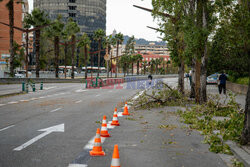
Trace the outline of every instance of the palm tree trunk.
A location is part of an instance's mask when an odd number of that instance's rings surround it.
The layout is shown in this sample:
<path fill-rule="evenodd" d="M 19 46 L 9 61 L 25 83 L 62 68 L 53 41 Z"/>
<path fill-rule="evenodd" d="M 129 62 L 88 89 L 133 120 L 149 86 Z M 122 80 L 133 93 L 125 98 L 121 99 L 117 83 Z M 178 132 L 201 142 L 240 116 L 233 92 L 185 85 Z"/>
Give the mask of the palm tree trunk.
<path fill-rule="evenodd" d="M 134 73 L 134 68 L 133 63 L 132 61 L 132 77 Z"/>
<path fill-rule="evenodd" d="M 109 60 L 105 61 L 107 62 L 107 78 L 109 78 Z"/>
<path fill-rule="evenodd" d="M 75 35 L 72 35 L 72 52 L 71 61 L 72 69 L 71 74 L 71 78 L 74 79 L 74 61 L 75 47 Z"/>
<path fill-rule="evenodd" d="M 139 75 L 139 61 L 137 61 L 137 75 Z"/>
<path fill-rule="evenodd" d="M 113 61 L 112 56 L 113 51 L 111 51 L 111 56 L 110 60 L 111 66 L 111 79 L 112 77 L 112 69 L 113 71 L 112 64 L 112 59 Z"/>
<path fill-rule="evenodd" d="M 87 60 L 88 55 L 87 52 L 87 45 L 84 46 L 85 58 L 85 79 L 87 79 L 88 72 L 87 67 L 88 63 Z"/>
<path fill-rule="evenodd" d="M 36 48 L 36 78 L 39 78 L 40 64 L 40 30 L 36 30 L 35 33 L 35 42 L 36 46 L 35 44 Z"/>
<path fill-rule="evenodd" d="M 101 49 L 101 40 L 99 40 L 98 43 L 98 70 L 97 77 L 99 77 L 100 69 L 100 63 Z"/>
<path fill-rule="evenodd" d="M 146 64 L 144 64 L 144 76 L 146 73 Z"/>
<path fill-rule="evenodd" d="M 59 61 L 58 63 L 59 59 L 59 37 L 57 36 L 55 36 L 54 41 L 54 45 L 55 59 L 55 77 L 58 78 L 59 66 L 58 65 Z"/>
<path fill-rule="evenodd" d="M 14 23 L 14 0 L 10 0 L 7 5 L 9 10 L 9 18 L 10 32 L 9 30 L 10 38 L 10 76 L 13 77 L 14 77 L 14 55 L 15 57 L 14 52 L 14 44 L 13 46 L 14 38 L 13 40 L 14 36 L 14 27 L 13 29 Z"/>
<path fill-rule="evenodd" d="M 66 67 L 66 63 L 67 51 L 68 45 L 65 41 L 64 55 L 65 53 L 64 58 L 64 63 L 65 67 L 64 70 L 65 78 L 66 80 L 66 75 L 67 71 Z"/>
<path fill-rule="evenodd" d="M 119 42 L 117 42 L 117 46 L 116 59 L 116 69 L 115 78 L 117 78 L 118 68 L 118 63 L 119 65 L 118 61 L 118 57 L 119 47 Z"/>
<path fill-rule="evenodd" d="M 25 46 L 26 52 L 25 62 L 26 68 L 26 78 L 28 78 L 28 42 L 29 44 L 28 32 L 26 32 L 26 48 Z"/>

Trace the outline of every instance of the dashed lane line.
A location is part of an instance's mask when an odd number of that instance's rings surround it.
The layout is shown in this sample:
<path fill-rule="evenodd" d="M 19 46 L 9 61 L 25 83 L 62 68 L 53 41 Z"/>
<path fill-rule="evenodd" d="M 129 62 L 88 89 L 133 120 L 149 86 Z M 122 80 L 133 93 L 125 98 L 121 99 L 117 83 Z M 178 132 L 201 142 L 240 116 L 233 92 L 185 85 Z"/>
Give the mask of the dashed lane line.
<path fill-rule="evenodd" d="M 19 102 L 17 101 L 13 101 L 11 102 L 6 103 L 8 104 L 17 104 Z"/>
<path fill-rule="evenodd" d="M 3 106 L 7 104 L 5 104 L 0 104 L 0 106 Z"/>
<path fill-rule="evenodd" d="M 54 112 L 59 110 L 63 108 L 58 108 L 56 109 L 55 109 L 49 112 Z"/>
<path fill-rule="evenodd" d="M 16 125 L 10 125 L 10 126 L 0 129 L 0 132 L 6 130 L 15 126 Z"/>
<path fill-rule="evenodd" d="M 89 165 L 83 164 L 69 164 L 69 166 L 67 167 L 87 167 Z"/>
<path fill-rule="evenodd" d="M 77 103 L 81 103 L 83 101 L 81 100 L 75 102 L 77 105 Z"/>

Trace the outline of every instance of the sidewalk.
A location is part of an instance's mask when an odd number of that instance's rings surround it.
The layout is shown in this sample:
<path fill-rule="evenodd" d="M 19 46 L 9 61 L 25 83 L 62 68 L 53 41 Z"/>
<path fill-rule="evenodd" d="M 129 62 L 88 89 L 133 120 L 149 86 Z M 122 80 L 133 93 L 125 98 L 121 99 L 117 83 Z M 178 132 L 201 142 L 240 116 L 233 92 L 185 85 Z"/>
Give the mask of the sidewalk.
<path fill-rule="evenodd" d="M 96 160 L 99 164 L 103 164 L 97 167 L 109 166 L 111 161 L 111 157 L 114 144 L 118 144 L 121 164 L 122 167 L 174 167 L 226 167 L 226 164 L 222 160 L 219 155 L 208 151 L 208 144 L 202 144 L 203 137 L 196 131 L 191 130 L 181 123 L 180 122 L 178 114 L 176 112 L 181 109 L 184 110 L 184 108 L 178 107 L 165 107 L 151 110 L 141 110 L 135 111 L 129 110 L 131 116 L 127 116 L 119 117 L 120 126 L 110 131 L 112 137 L 104 142 L 103 147 L 108 157 L 104 158 L 100 157 L 91 159 L 88 163 L 89 166 L 96 166 Z"/>

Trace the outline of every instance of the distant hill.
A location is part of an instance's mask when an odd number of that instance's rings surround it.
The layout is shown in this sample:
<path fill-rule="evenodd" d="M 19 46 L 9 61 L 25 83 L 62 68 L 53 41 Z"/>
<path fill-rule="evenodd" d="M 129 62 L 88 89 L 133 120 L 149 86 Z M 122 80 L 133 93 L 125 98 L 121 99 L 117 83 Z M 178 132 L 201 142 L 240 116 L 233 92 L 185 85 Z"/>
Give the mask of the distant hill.
<path fill-rule="evenodd" d="M 138 38 L 135 38 L 136 44 L 139 45 L 147 45 L 152 42 L 156 44 L 154 45 L 164 45 L 162 46 L 166 45 L 166 42 L 162 41 L 148 41 L 142 38 L 136 39 Z M 130 37 L 128 35 L 124 35 L 124 39 L 123 44 L 126 44 L 128 40 Z"/>

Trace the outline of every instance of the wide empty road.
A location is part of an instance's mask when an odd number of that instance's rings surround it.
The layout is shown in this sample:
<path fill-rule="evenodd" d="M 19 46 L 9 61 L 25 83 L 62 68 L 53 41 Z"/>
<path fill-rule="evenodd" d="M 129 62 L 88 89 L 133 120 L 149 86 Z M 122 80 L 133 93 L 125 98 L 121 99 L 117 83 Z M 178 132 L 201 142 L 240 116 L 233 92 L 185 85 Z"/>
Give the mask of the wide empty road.
<path fill-rule="evenodd" d="M 181 164 L 187 164 L 184 166 L 209 166 L 210 163 L 216 166 L 225 166 L 222 160 L 216 155 L 209 152 L 207 146 L 201 146 L 202 136 L 195 134 L 193 140 L 202 153 L 192 154 L 188 153 L 190 149 L 186 147 L 187 151 L 185 158 L 181 161 L 171 158 L 169 154 L 177 155 L 174 150 L 166 152 L 159 145 L 160 143 L 153 139 L 161 139 L 161 131 L 157 130 L 156 134 L 148 136 L 143 133 L 136 133 L 141 131 L 140 128 L 144 123 L 131 122 L 135 118 L 131 117 L 119 117 L 122 126 L 110 129 L 111 138 L 107 138 L 106 141 L 102 140 L 103 144 L 103 148 L 106 153 L 106 157 L 90 157 L 88 152 L 93 145 L 92 141 L 97 128 L 101 128 L 101 123 L 103 115 L 107 116 L 108 122 L 112 119 L 114 108 L 117 107 L 120 113 L 125 101 L 136 96 L 137 92 L 142 92 L 141 86 L 144 84 L 142 81 L 137 83 L 133 82 L 100 89 L 85 89 L 83 84 L 44 84 L 45 90 L 10 97 L 0 98 L 0 167 L 87 167 L 99 167 L 110 166 L 114 144 L 118 144 L 121 151 L 121 155 L 128 155 L 121 158 L 122 167 L 140 167 L 150 167 L 158 166 L 162 167 L 171 166 L 178 166 Z M 174 86 L 178 78 L 168 78 L 166 81 Z M 152 117 L 155 123 L 159 122 L 154 116 L 154 112 L 149 114 L 147 124 Z M 138 145 L 144 145 L 149 148 L 139 148 Z M 143 120 L 143 115 L 137 117 Z M 185 149 L 178 147 L 179 151 Z M 173 162 L 168 163 L 169 159 Z M 132 115 L 136 116 L 136 112 Z"/>

